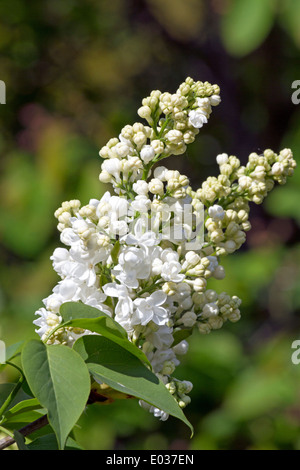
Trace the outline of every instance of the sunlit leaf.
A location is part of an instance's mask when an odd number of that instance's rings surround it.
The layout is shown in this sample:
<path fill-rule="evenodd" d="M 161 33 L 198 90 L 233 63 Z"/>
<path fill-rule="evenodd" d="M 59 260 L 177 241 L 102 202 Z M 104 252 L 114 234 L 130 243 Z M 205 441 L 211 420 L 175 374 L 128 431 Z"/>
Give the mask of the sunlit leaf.
<path fill-rule="evenodd" d="M 135 356 L 115 343 L 106 338 L 99 336 L 92 335 L 82 337 L 77 340 L 74 346 L 75 350 L 79 353 L 86 362 L 90 372 L 96 379 L 123 393 L 139 398 L 175 417 L 183 421 L 192 431 L 192 427 L 174 398 L 169 392 L 161 381 Z"/>
<path fill-rule="evenodd" d="M 48 419 L 57 437 L 59 447 L 63 448 L 67 437 L 73 427 L 79 418 L 85 407 L 90 391 L 90 377 L 86 366 L 79 354 L 67 347 L 62 345 L 45 346 L 41 341 L 35 340 L 31 340 L 24 347 L 22 353 L 22 363 L 25 375 L 32 391 L 39 401 L 48 411 Z"/>

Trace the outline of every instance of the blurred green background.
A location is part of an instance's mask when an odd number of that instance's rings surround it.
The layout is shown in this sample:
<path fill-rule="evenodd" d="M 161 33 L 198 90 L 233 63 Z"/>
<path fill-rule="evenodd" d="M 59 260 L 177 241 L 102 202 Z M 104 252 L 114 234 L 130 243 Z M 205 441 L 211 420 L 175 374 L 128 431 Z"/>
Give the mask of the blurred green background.
<path fill-rule="evenodd" d="M 237 155 L 244 164 L 250 152 L 271 148 L 277 152 L 284 147 L 292 148 L 296 161 L 300 162 L 300 106 L 292 103 L 292 83 L 300 78 L 300 2 L 296 0 L 122 0 L 45 0 L 41 2 L 26 2 L 22 0 L 0 0 L 0 79 L 6 82 L 6 105 L 0 105 L 0 169 L 0 240 L 0 336 L 8 345 L 26 338 L 35 337 L 32 321 L 36 310 L 58 281 L 49 259 L 54 248 L 60 244 L 53 213 L 63 200 L 75 198 L 85 203 L 92 197 L 99 198 L 105 189 L 98 180 L 101 162 L 98 150 L 125 125 L 139 120 L 136 111 L 144 97 L 153 89 L 173 92 L 187 76 L 221 85 L 222 102 L 185 157 L 177 157 L 167 162 L 169 168 L 178 168 L 191 177 L 192 185 L 197 188 L 206 177 L 217 173 L 215 156 L 222 152 Z M 172 418 L 163 423 L 140 408 L 135 401 L 120 401 L 108 406 L 92 405 L 82 417 L 76 433 L 81 444 L 90 449 L 300 449 L 300 367 L 291 362 L 291 343 L 300 337 L 300 245 L 299 234 L 300 212 L 300 169 L 286 185 L 275 189 L 262 206 L 252 207 L 251 221 L 253 226 L 243 249 L 225 260 L 226 278 L 209 286 L 242 298 L 242 320 L 206 336 L 192 335 L 190 349 L 177 370 L 176 377 L 193 381 L 192 402 L 184 411 L 195 428 L 195 437 L 190 441 L 188 429 Z M 13 372 L 7 369 L 0 381 L 14 380 Z"/>

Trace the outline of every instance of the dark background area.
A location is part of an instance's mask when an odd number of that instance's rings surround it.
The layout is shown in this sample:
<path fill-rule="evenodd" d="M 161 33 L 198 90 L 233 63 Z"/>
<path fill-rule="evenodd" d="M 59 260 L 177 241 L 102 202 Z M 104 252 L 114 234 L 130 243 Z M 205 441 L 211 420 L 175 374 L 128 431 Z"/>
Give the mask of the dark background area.
<path fill-rule="evenodd" d="M 270 148 L 277 152 L 284 147 L 292 148 L 296 161 L 300 162 L 300 106 L 292 102 L 292 83 L 300 78 L 300 2 L 296 0 L 184 0 L 102 1 L 48 0 L 41 2 L 27 2 L 19 0 L 0 0 L 0 79 L 6 83 L 6 104 L 0 106 L 0 243 L 0 338 L 10 344 L 35 335 L 33 321 L 35 313 L 58 280 L 49 259 L 54 248 L 60 244 L 54 213 L 62 201 L 75 198 L 87 203 L 90 198 L 99 198 L 106 189 L 98 180 L 101 162 L 98 152 L 108 139 L 118 135 L 123 126 L 140 120 L 136 112 L 143 98 L 154 89 L 173 92 L 186 77 L 218 84 L 221 88 L 222 101 L 185 156 L 175 157 L 165 163 L 170 168 L 177 168 L 190 177 L 194 188 L 199 187 L 205 178 L 217 174 L 216 154 L 224 152 L 238 156 L 244 165 L 250 153 Z M 109 406 L 92 405 L 82 417 L 76 432 L 81 443 L 88 449 L 300 449 L 300 366 L 292 363 L 292 342 L 300 337 L 299 307 L 300 303 L 300 250 L 299 233 L 300 211 L 300 173 L 298 168 L 286 186 L 275 188 L 262 206 L 252 206 L 251 218 L 252 228 L 242 249 L 224 260 L 226 279 L 212 282 L 210 287 L 242 298 L 242 317 L 239 323 L 225 326 L 207 336 L 192 335 L 190 349 L 177 370 L 176 376 L 193 382 L 192 402 L 186 409 L 186 415 L 195 427 L 195 437 L 190 441 L 187 428 L 172 418 L 162 423 L 140 408 L 136 401 L 116 402 Z M 13 379 L 8 370 L 0 380 Z"/>

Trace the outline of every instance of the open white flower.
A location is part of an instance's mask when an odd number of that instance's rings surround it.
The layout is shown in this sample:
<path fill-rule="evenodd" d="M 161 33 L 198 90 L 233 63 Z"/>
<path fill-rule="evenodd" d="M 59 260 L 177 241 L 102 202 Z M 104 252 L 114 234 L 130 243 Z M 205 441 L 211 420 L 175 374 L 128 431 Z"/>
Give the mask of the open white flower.
<path fill-rule="evenodd" d="M 191 110 L 189 113 L 189 121 L 192 126 L 198 129 L 202 127 L 203 127 L 204 124 L 208 122 L 206 116 L 201 109 L 196 109 L 198 110 Z"/>
<path fill-rule="evenodd" d="M 148 297 L 144 298 L 139 298 L 135 299 L 133 303 L 135 310 L 133 316 L 132 323 L 135 324 L 147 325 L 151 320 L 158 325 L 165 325 L 168 318 L 168 311 L 164 308 L 162 306 L 165 302 L 167 298 L 166 294 L 161 291 L 156 291 Z"/>
<path fill-rule="evenodd" d="M 151 265 L 148 258 L 147 254 L 147 250 L 143 246 L 139 248 L 135 247 L 127 247 L 122 250 L 119 256 L 119 264 L 115 266 L 112 272 L 120 282 L 124 284 L 129 288 L 137 288 L 139 285 L 139 279 L 148 279 L 151 269 Z"/>

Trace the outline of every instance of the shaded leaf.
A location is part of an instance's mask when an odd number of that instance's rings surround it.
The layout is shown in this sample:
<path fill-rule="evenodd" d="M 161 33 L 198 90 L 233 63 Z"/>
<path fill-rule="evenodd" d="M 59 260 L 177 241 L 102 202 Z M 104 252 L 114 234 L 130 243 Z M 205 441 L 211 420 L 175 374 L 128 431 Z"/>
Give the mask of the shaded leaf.
<path fill-rule="evenodd" d="M 185 328 L 177 330 L 173 334 L 174 340 L 171 347 L 173 347 L 175 346 L 187 338 L 192 335 L 193 329 L 190 329 Z"/>
<path fill-rule="evenodd" d="M 18 450 L 29 450 L 26 444 L 25 445 L 25 440 L 24 436 L 18 431 L 16 429 L 13 434 L 14 434 L 14 438 L 18 447 Z"/>
<path fill-rule="evenodd" d="M 16 385 L 15 383 L 3 383 L 5 384 L 0 384 L 0 407 L 1 407 L 10 394 L 12 392 Z M 6 411 L 11 409 L 12 407 L 21 402 L 30 398 L 32 398 L 30 396 L 25 393 L 21 388 L 17 393 L 15 397 L 13 399 Z"/>
<path fill-rule="evenodd" d="M 28 450 L 58 450 L 57 440 L 55 434 L 47 434 L 47 435 L 37 438 L 27 445 Z M 69 437 L 66 441 L 65 449 L 63 450 L 83 450 L 73 439 Z"/>

